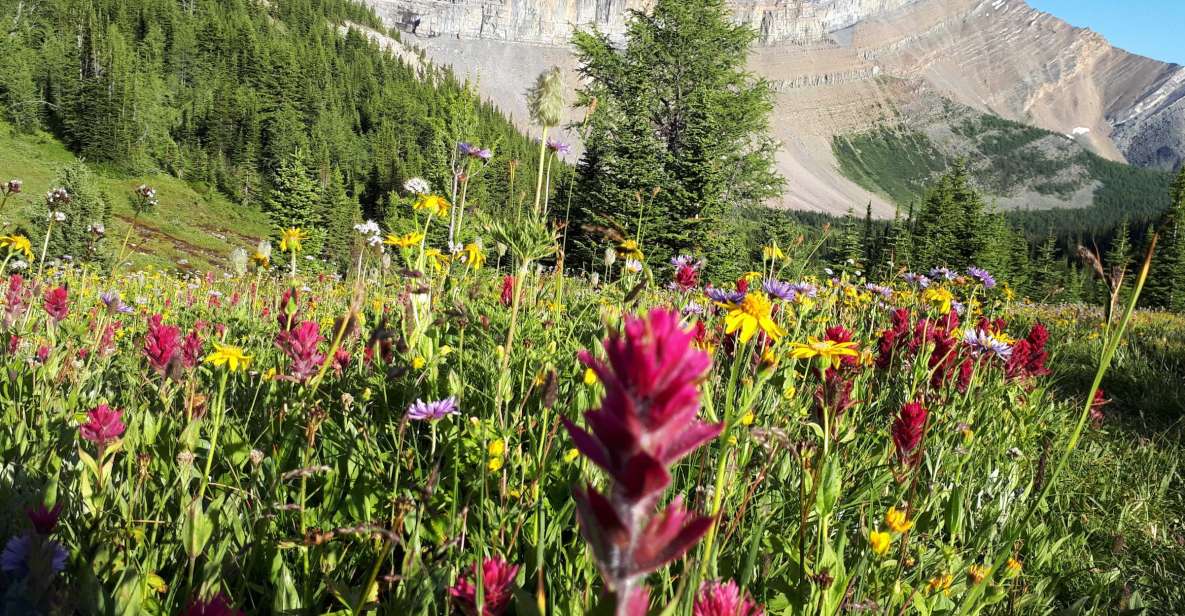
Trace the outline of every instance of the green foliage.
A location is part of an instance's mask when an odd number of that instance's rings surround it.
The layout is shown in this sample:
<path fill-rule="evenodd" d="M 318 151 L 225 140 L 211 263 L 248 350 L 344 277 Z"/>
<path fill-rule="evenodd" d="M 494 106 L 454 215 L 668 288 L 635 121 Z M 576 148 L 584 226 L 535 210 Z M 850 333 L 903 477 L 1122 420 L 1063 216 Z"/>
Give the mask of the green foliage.
<path fill-rule="evenodd" d="M 1148 292 L 1145 297 L 1147 305 L 1179 311 L 1185 311 L 1185 169 L 1181 170 L 1171 188 L 1170 199 L 1172 204 L 1157 225 L 1160 235 L 1158 248 L 1155 254 L 1148 284 Z"/>
<path fill-rule="evenodd" d="M 775 146 L 767 133 L 772 101 L 770 87 L 744 70 L 754 31 L 732 23 L 722 0 L 659 0 L 652 13 L 631 16 L 625 46 L 618 50 L 605 34 L 579 31 L 574 40 L 586 85 L 580 92 L 580 104 L 588 105 L 595 99 L 598 107 L 588 120 L 584 155 L 578 167 L 576 230 L 590 224 L 615 228 L 632 237 L 641 237 L 650 257 L 663 262 L 675 253 L 704 253 L 718 276 L 744 266 L 734 261 L 735 227 L 730 220 L 738 204 L 757 203 L 777 193 L 781 182 L 772 169 Z M 584 261 L 601 252 L 597 236 L 582 233 L 576 240 Z"/>
<path fill-rule="evenodd" d="M 97 260 L 102 258 L 100 251 L 110 218 L 111 206 L 109 198 L 100 188 L 96 177 L 86 165 L 80 162 L 74 162 L 62 167 L 54 181 L 54 187 L 64 189 L 68 196 L 68 200 L 55 202 L 34 218 L 36 230 L 33 239 L 42 246 L 48 229 L 49 241 L 45 259 L 60 259 L 66 257 L 77 260 Z M 53 213 L 62 213 L 65 220 L 49 220 Z"/>
<path fill-rule="evenodd" d="M 832 142 L 832 148 L 844 176 L 870 191 L 886 195 L 897 204 L 901 205 L 919 200 L 932 180 L 946 170 L 948 162 L 944 154 L 923 133 L 881 126 L 873 130 L 853 136 L 836 136 Z"/>

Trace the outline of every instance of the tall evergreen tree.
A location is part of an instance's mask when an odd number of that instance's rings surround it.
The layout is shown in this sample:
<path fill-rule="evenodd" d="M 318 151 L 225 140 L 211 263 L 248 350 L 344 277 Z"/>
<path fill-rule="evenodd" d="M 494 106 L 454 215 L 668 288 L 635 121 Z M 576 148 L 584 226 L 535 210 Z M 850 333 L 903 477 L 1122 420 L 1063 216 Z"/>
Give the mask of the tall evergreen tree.
<path fill-rule="evenodd" d="M 1146 304 L 1155 307 L 1177 310 L 1185 310 L 1185 168 L 1182 168 L 1171 187 L 1171 205 L 1158 224 L 1160 237 L 1146 286 L 1144 297 Z"/>
<path fill-rule="evenodd" d="M 341 271 L 345 271 L 349 268 L 355 248 L 356 233 L 353 227 L 360 222 L 361 214 L 357 200 L 348 194 L 341 171 L 335 168 L 330 175 L 329 181 L 322 190 L 322 207 L 324 212 L 325 246 L 325 257 Z"/>
<path fill-rule="evenodd" d="M 776 145 L 768 136 L 768 118 L 773 105 L 770 87 L 745 69 L 749 49 L 756 35 L 750 27 L 733 23 L 724 0 L 658 0 L 650 14 L 634 13 L 630 18 L 624 47 L 616 48 L 608 36 L 598 32 L 578 32 L 574 40 L 586 85 L 580 92 L 580 104 L 598 103 L 589 120 L 576 195 L 580 200 L 574 229 L 590 224 L 615 227 L 633 237 L 642 224 L 648 251 L 656 261 L 676 253 L 699 252 L 707 254 L 710 267 L 718 268 L 737 258 L 727 224 L 737 205 L 759 202 L 778 193 L 781 183 L 772 166 Z M 584 237 L 587 252 L 599 250 L 593 237 Z M 643 210 L 638 212 L 638 195 L 643 196 Z"/>
<path fill-rule="evenodd" d="M 267 212 L 277 230 L 293 227 L 301 228 L 311 233 L 321 225 L 322 200 L 321 189 L 310 171 L 304 151 L 298 148 L 282 163 L 267 201 Z M 320 246 L 316 238 L 309 242 L 309 246 Z"/>

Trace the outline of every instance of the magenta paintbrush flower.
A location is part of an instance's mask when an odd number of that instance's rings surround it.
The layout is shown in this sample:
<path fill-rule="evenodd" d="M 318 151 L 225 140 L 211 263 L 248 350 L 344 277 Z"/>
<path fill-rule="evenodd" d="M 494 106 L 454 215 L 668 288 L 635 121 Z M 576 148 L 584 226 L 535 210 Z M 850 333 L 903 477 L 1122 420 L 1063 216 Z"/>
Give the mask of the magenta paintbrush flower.
<path fill-rule="evenodd" d="M 177 327 L 163 324 L 161 315 L 157 314 L 150 317 L 143 350 L 150 366 L 159 374 L 164 375 L 168 370 L 173 359 L 177 354 L 180 344 L 180 331 Z"/>
<path fill-rule="evenodd" d="M 499 616 L 505 612 L 513 597 L 513 584 L 519 569 L 519 565 L 512 565 L 497 557 L 485 559 L 482 564 L 483 605 L 479 613 L 477 606 L 477 589 L 471 579 L 477 575 L 478 567 L 475 563 L 471 570 L 462 575 L 448 591 L 458 609 L 468 616 Z"/>
<path fill-rule="evenodd" d="M 204 601 L 199 599 L 194 599 L 189 602 L 183 616 L 243 616 L 243 612 L 234 608 L 226 597 L 220 593 L 217 593 L 208 600 Z"/>
<path fill-rule="evenodd" d="M 736 583 L 731 580 L 723 583 L 711 581 L 702 583 L 693 607 L 693 616 L 763 616 L 763 609 L 746 594 L 742 594 Z"/>
<path fill-rule="evenodd" d="M 110 408 L 107 404 L 100 404 L 89 412 L 87 416 L 87 422 L 81 426 L 80 431 L 82 438 L 96 444 L 101 449 L 105 449 L 107 445 L 122 436 L 125 430 L 125 426 L 122 422 L 122 411 Z"/>
<path fill-rule="evenodd" d="M 921 443 L 928 414 L 926 410 L 920 403 L 911 402 L 904 405 L 898 417 L 894 422 L 891 429 L 892 437 L 899 458 L 911 465 L 917 462 L 918 456 L 915 452 Z"/>
<path fill-rule="evenodd" d="M 53 533 L 57 526 L 62 508 L 62 504 L 60 500 L 51 508 L 45 506 L 44 504 L 40 504 L 36 507 L 26 509 L 26 514 L 37 533 L 41 535 L 49 535 Z"/>
<path fill-rule="evenodd" d="M 645 575 L 682 556 L 710 527 L 714 520 L 687 512 L 677 497 L 666 510 L 655 516 L 654 507 L 671 480 L 668 468 L 695 449 L 719 435 L 723 426 L 697 420 L 700 404 L 698 384 L 710 367 L 710 357 L 693 346 L 694 333 L 681 327 L 678 313 L 657 309 L 644 318 L 628 318 L 623 333 L 612 335 L 603 342 L 607 360 L 602 361 L 582 351 L 579 359 L 596 373 L 606 392 L 600 408 L 584 414 L 590 432 L 565 419 L 564 423 L 578 450 L 608 473 L 613 480 L 607 495 L 590 487 L 574 491 L 581 527 L 611 591 L 617 596 L 618 614 L 627 614 L 636 589 Z"/>
<path fill-rule="evenodd" d="M 55 322 L 59 322 L 67 317 L 69 312 L 68 297 L 68 290 L 64 287 L 57 287 L 50 290 L 45 293 L 43 305 L 45 310 Z"/>
<path fill-rule="evenodd" d="M 276 346 L 286 354 L 290 360 L 289 376 L 298 381 L 306 381 L 318 373 L 325 360 L 325 356 L 318 352 L 318 347 L 323 339 L 318 324 L 311 321 L 304 321 L 289 329 L 280 331 L 276 337 Z"/>

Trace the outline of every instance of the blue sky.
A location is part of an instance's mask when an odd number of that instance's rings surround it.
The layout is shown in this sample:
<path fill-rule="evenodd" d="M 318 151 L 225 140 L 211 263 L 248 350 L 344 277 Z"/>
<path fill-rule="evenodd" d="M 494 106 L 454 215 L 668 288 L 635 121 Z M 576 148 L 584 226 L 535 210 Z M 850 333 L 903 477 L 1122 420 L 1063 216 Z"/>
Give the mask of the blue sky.
<path fill-rule="evenodd" d="M 1185 65 L 1185 0 L 1028 0 L 1032 6 L 1055 15 L 1076 26 L 1088 27 L 1105 36 L 1113 44 L 1124 49 L 1161 60 Z"/>

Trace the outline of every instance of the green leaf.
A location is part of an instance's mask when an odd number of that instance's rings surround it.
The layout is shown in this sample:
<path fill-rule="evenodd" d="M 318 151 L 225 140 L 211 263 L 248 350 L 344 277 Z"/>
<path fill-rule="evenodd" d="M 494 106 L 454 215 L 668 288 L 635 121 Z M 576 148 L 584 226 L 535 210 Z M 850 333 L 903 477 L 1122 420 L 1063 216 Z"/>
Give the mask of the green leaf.
<path fill-rule="evenodd" d="M 816 496 L 816 510 L 820 517 L 829 516 L 833 511 L 842 489 L 841 480 L 842 471 L 839 467 L 838 457 L 833 455 L 828 457 L 822 469 L 819 486 Z"/>

